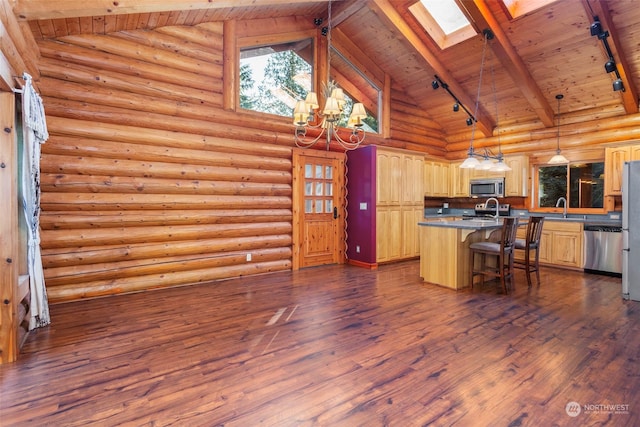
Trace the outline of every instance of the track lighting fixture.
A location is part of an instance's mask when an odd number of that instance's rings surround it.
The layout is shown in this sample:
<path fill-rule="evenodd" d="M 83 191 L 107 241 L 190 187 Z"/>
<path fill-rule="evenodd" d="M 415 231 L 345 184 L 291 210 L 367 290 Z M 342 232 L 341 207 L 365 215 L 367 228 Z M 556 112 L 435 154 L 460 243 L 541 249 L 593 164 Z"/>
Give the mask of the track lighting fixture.
<path fill-rule="evenodd" d="M 624 91 L 624 85 L 621 79 L 619 78 L 613 82 L 613 90 L 616 91 Z"/>
<path fill-rule="evenodd" d="M 610 47 L 608 42 L 609 32 L 605 30 L 603 30 L 602 25 L 598 17 L 594 15 L 594 21 L 590 27 L 590 32 L 591 36 L 597 36 L 598 39 L 602 41 L 604 47 L 608 57 L 608 61 L 604 65 L 605 71 L 608 73 L 615 73 L 616 79 L 613 83 L 613 91 L 625 91 L 624 85 L 619 72 Z"/>
<path fill-rule="evenodd" d="M 616 69 L 616 64 L 612 57 L 611 59 L 610 57 L 609 61 L 606 62 L 604 66 L 605 67 L 605 71 L 608 73 L 614 72 Z"/>
<path fill-rule="evenodd" d="M 434 75 L 435 79 L 432 81 L 431 85 L 434 90 L 441 87 L 454 99 L 453 111 L 457 113 L 461 107 L 466 113 L 467 113 L 468 117 L 466 121 L 467 125 L 471 125 L 476 120 L 474 116 L 464 105 L 452 92 L 449 88 L 448 84 L 441 79 L 438 75 Z"/>

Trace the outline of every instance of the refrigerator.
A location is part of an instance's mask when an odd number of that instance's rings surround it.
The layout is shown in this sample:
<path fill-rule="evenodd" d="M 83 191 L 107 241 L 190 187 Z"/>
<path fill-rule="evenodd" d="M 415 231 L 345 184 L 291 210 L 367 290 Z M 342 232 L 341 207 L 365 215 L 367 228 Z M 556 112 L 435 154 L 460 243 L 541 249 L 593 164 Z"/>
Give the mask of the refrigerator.
<path fill-rule="evenodd" d="M 640 301 L 640 251 L 640 161 L 624 162 L 623 171 L 622 194 L 622 227 L 623 239 L 622 262 L 622 295 L 624 299 L 636 301 Z"/>

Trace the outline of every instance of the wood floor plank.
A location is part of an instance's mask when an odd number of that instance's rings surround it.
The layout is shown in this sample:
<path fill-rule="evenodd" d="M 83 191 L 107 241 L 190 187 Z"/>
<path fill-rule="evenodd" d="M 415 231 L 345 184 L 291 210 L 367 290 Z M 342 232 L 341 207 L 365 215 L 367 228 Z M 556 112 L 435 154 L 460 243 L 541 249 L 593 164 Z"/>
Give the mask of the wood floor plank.
<path fill-rule="evenodd" d="M 549 268 L 541 269 L 542 286 L 527 288 L 523 272 L 516 271 L 516 290 L 508 295 L 498 294 L 496 283 L 458 292 L 421 282 L 417 260 L 367 270 L 347 265 L 310 268 L 185 287 L 55 305 L 51 307 L 52 325 L 29 334 L 18 363 L 0 366 L 0 426 L 123 426 L 413 426 L 432 425 L 487 426 L 601 425 L 640 426 L 640 312 L 640 303 L 621 300 L 621 279 Z M 586 406 L 578 417 L 570 417 L 564 408 L 572 400 Z M 603 406 L 616 404 L 629 409 L 615 413 Z"/>

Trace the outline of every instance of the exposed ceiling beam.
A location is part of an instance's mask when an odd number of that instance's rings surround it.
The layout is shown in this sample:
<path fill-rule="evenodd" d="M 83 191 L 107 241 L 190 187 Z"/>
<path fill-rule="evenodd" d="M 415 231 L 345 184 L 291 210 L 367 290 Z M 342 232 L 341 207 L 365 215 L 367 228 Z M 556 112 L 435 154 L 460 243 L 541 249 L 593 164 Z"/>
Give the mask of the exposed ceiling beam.
<path fill-rule="evenodd" d="M 177 10 L 189 10 L 248 7 L 273 6 L 289 6 L 293 4 L 316 3 L 325 3 L 329 0 L 198 0 L 104 0 L 13 0 L 13 11 L 19 20 L 32 20 L 66 18 L 89 16 L 116 15 L 141 13 L 162 12 Z"/>
<path fill-rule="evenodd" d="M 547 127 L 554 127 L 554 112 L 540 88 L 535 82 L 523 60 L 518 54 L 489 8 L 485 0 L 462 1 L 461 3 L 469 14 L 478 31 L 481 32 L 485 29 L 490 29 L 495 37 L 494 41 L 489 43 L 489 45 L 500 62 L 505 68 L 523 95 L 534 110 L 543 124 Z"/>
<path fill-rule="evenodd" d="M 621 45 L 618 41 L 619 37 L 612 20 L 607 4 L 602 0 L 588 1 L 590 0 L 583 0 L 583 4 L 586 11 L 589 16 L 593 14 L 599 18 L 604 30 L 608 31 L 610 36 L 608 40 L 619 73 L 625 89 L 624 91 L 619 91 L 626 113 L 631 114 L 638 113 L 639 109 L 638 95 L 638 91 L 630 77 L 629 71 L 631 70 Z M 603 64 L 608 58 L 603 57 Z"/>
<path fill-rule="evenodd" d="M 332 7 L 332 27 L 336 27 L 341 23 L 346 20 L 362 8 L 366 6 L 367 0 L 352 0 L 350 1 L 346 1 L 334 4 Z"/>
<path fill-rule="evenodd" d="M 412 29 L 393 6 L 389 0 L 371 0 L 371 2 L 380 12 L 382 18 L 386 18 L 407 40 L 442 80 L 446 82 L 457 97 L 464 105 L 475 105 L 475 102 L 456 81 L 446 67 L 441 63 L 433 52 L 425 45 L 417 34 Z M 481 110 L 477 116 L 477 129 L 481 131 L 485 136 L 489 136 L 493 134 L 494 124 L 487 113 Z"/>

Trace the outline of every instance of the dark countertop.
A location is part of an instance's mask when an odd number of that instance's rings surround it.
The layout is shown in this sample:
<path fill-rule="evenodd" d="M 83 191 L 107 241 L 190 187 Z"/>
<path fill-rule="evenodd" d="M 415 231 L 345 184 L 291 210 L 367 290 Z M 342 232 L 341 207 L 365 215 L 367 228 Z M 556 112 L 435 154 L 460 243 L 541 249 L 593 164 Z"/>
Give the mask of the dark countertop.
<path fill-rule="evenodd" d="M 502 227 L 502 220 L 501 218 L 497 220 L 493 219 L 485 220 L 487 219 L 479 220 L 474 219 L 468 220 L 458 220 L 451 218 L 443 218 L 437 221 L 419 222 L 418 225 L 423 226 L 439 227 L 478 230 L 496 229 Z"/>

